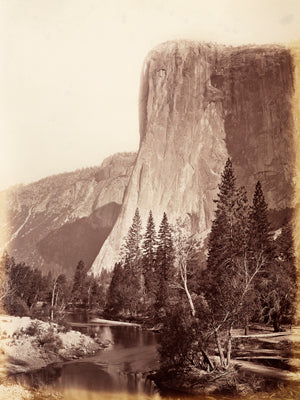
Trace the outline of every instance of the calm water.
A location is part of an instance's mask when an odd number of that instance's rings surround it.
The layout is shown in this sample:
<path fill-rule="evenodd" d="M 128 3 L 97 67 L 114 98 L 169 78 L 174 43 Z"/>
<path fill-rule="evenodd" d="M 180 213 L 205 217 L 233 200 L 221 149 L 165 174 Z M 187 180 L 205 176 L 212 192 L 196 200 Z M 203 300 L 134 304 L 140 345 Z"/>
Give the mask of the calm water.
<path fill-rule="evenodd" d="M 110 343 L 109 348 L 100 351 L 92 357 L 51 365 L 41 370 L 26 374 L 21 374 L 15 377 L 17 381 L 40 387 L 45 386 L 49 389 L 61 392 L 66 400 L 123 400 L 169 399 L 184 400 L 190 397 L 178 394 L 168 394 L 160 395 L 152 381 L 147 379 L 147 373 L 158 368 L 157 337 L 155 333 L 143 330 L 138 327 L 130 326 L 110 326 L 106 324 L 89 322 L 87 317 L 81 314 L 75 316 L 70 316 L 70 320 L 77 324 L 76 329 L 93 337 L 97 337 L 102 342 Z M 197 399 L 224 400 L 233 397 L 221 396 L 196 396 Z"/>
<path fill-rule="evenodd" d="M 143 398 L 152 395 L 156 398 L 160 398 L 152 382 L 146 378 L 147 372 L 157 369 L 158 365 L 157 343 L 156 334 L 133 326 L 109 326 L 101 324 L 92 324 L 82 322 L 80 327 L 75 327 L 84 333 L 97 337 L 104 342 L 111 343 L 108 349 L 100 351 L 92 357 L 53 365 L 36 372 L 20 376 L 19 379 L 32 385 L 41 386 L 45 385 L 63 393 L 68 400 L 78 399 L 82 400 L 102 398 L 101 393 L 109 392 L 113 395 L 121 392 L 125 394 L 140 394 Z M 75 322 L 85 319 L 77 317 Z"/>

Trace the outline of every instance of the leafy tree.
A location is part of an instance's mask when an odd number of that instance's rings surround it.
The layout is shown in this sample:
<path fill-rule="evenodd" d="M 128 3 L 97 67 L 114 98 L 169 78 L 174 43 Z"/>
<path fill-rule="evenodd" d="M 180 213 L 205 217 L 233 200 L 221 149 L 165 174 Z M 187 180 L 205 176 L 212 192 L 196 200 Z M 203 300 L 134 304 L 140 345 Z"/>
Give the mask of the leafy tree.
<path fill-rule="evenodd" d="M 176 306 L 166 310 L 166 314 L 163 320 L 163 324 L 161 332 L 159 336 L 159 345 L 158 349 L 160 358 L 161 369 L 178 368 L 187 367 L 191 365 L 199 366 L 200 360 L 197 356 L 197 352 L 193 351 L 193 345 L 199 340 L 196 327 L 196 320 L 192 318 L 189 311 L 189 307 L 185 302 L 176 304 Z"/>
<path fill-rule="evenodd" d="M 295 312 L 296 286 L 296 280 L 295 257 L 293 241 L 292 228 L 289 223 L 285 223 L 281 229 L 281 232 L 278 236 L 275 242 L 275 247 L 273 256 L 264 275 L 262 280 L 258 282 L 261 315 L 266 322 L 271 322 L 275 331 L 281 331 L 281 323 L 292 323 Z"/>
<path fill-rule="evenodd" d="M 54 318 L 58 319 L 62 319 L 63 318 L 65 314 L 65 310 L 67 303 L 66 298 L 67 300 L 67 280 L 65 274 L 61 274 L 56 277 L 52 280 L 51 301 L 50 318 L 53 322 Z"/>
<path fill-rule="evenodd" d="M 173 286 L 177 289 L 182 290 L 186 295 L 192 316 L 195 317 L 196 312 L 194 304 L 192 290 L 193 286 L 192 281 L 195 276 L 195 265 L 198 261 L 198 242 L 195 237 L 191 233 L 190 221 L 179 218 L 173 228 L 173 237 L 175 253 L 175 264 L 178 275 L 178 278 L 176 282 L 174 280 Z M 198 269 L 199 265 L 197 265 Z"/>

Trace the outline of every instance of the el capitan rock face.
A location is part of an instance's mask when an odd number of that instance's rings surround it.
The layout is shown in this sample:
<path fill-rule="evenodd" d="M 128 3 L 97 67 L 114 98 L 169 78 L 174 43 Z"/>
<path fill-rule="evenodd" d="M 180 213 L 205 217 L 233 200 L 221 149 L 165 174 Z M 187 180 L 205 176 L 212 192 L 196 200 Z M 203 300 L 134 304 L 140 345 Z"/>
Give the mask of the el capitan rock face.
<path fill-rule="evenodd" d="M 227 158 L 231 157 L 239 184 L 245 185 L 251 199 L 256 181 L 260 180 L 270 208 L 281 209 L 291 206 L 293 188 L 292 184 L 294 159 L 293 144 L 293 123 L 291 105 L 293 90 L 293 62 L 288 50 L 279 46 L 243 47 L 237 48 L 189 42 L 169 42 L 159 46 L 150 53 L 145 61 L 141 84 L 140 107 L 140 148 L 118 219 L 92 266 L 92 271 L 97 274 L 104 268 L 111 269 L 118 258 L 120 247 L 131 223 L 137 206 L 145 222 L 150 208 L 158 225 L 165 210 L 171 223 L 179 216 L 190 215 L 194 229 L 206 236 L 209 231 L 214 210 L 213 200 L 216 196 L 220 176 Z"/>
<path fill-rule="evenodd" d="M 0 193 L 0 201 L 6 210 L 6 217 L 7 225 L 1 224 L 2 237 L 7 236 L 4 245 L 10 255 L 15 257 L 17 261 L 26 263 L 30 266 L 39 268 L 45 273 L 49 271 L 64 273 L 71 278 L 78 262 L 81 258 L 89 268 L 91 266 L 103 243 L 110 232 L 119 214 L 125 191 L 133 166 L 136 157 L 136 153 L 119 153 L 105 159 L 100 167 L 87 168 L 72 172 L 48 177 L 37 182 L 22 186 L 14 187 Z"/>

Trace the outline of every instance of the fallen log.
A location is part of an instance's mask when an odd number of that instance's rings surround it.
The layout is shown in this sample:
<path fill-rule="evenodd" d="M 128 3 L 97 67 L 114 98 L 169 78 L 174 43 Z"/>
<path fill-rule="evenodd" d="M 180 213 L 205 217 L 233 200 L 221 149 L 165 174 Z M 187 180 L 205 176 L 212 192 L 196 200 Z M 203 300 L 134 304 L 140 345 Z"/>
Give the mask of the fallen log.
<path fill-rule="evenodd" d="M 279 332 L 275 333 L 267 333 L 263 334 L 247 335 L 238 335 L 232 336 L 232 339 L 236 339 L 243 338 L 247 339 L 266 338 L 270 337 L 285 336 L 291 335 L 291 333 L 289 332 Z"/>
<path fill-rule="evenodd" d="M 237 360 L 250 360 L 248 359 L 255 360 L 276 360 L 285 361 L 289 359 L 289 357 L 273 356 L 254 356 L 248 355 L 250 356 L 238 356 L 234 358 Z"/>

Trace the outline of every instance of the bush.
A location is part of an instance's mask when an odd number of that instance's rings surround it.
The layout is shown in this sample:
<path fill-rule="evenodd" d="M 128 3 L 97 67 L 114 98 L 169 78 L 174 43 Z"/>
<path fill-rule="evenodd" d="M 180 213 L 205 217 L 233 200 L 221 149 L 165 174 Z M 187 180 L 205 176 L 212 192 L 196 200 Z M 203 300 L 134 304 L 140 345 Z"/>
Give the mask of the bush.
<path fill-rule="evenodd" d="M 40 346 L 41 346 L 46 350 L 44 351 L 49 351 L 56 352 L 58 348 L 60 348 L 62 344 L 62 342 L 52 326 L 50 326 L 46 331 L 42 330 L 38 333 L 37 338 L 37 340 Z"/>
<path fill-rule="evenodd" d="M 160 335 L 159 342 L 159 351 L 161 364 L 163 368 L 176 367 L 186 367 L 192 365 L 198 366 L 201 363 L 202 357 L 199 357 L 199 352 L 197 344 L 195 320 L 190 316 L 190 312 L 184 306 L 177 304 L 174 308 L 168 311 L 163 321 L 163 328 Z"/>
<path fill-rule="evenodd" d="M 38 321 L 33 321 L 27 328 L 23 329 L 22 328 L 22 333 L 26 334 L 30 336 L 36 336 L 40 333 L 41 327 L 41 323 Z"/>
<path fill-rule="evenodd" d="M 5 310 L 9 315 L 22 317 L 25 316 L 29 316 L 30 314 L 29 309 L 26 303 L 20 298 L 13 295 L 8 295 L 10 296 L 6 296 L 3 302 L 3 305 Z"/>

